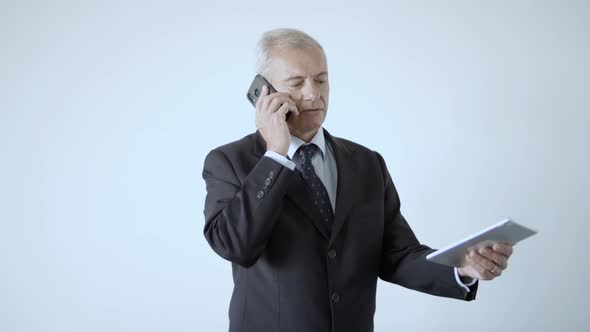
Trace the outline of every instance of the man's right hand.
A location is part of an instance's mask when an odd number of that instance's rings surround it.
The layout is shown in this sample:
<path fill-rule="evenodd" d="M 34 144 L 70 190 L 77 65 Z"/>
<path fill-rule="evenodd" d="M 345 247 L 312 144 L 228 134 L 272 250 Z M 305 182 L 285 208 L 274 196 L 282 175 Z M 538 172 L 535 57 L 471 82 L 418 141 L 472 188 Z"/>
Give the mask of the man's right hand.
<path fill-rule="evenodd" d="M 295 103 L 288 93 L 277 92 L 269 95 L 269 90 L 267 86 L 263 86 L 261 94 L 256 103 L 256 126 L 266 143 L 267 150 L 273 151 L 286 157 L 290 143 L 290 134 L 286 120 L 286 115 L 289 111 L 298 116 L 299 112 Z"/>

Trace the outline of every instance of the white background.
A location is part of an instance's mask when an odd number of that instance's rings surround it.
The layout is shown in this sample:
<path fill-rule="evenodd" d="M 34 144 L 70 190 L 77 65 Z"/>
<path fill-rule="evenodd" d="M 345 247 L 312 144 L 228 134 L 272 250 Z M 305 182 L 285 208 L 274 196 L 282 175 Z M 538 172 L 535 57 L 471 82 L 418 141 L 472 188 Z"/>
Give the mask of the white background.
<path fill-rule="evenodd" d="M 227 310 L 232 289 L 230 264 L 214 254 L 202 236 L 205 188 L 201 175 L 203 160 L 209 150 L 255 131 L 254 112 L 244 96 L 253 76 L 254 45 L 264 30 L 280 27 L 300 28 L 318 39 L 326 51 L 330 71 L 331 101 L 325 126 L 333 135 L 348 138 L 382 153 L 402 198 L 402 211 L 422 242 L 438 248 L 508 216 L 541 232 L 516 247 L 507 272 L 498 280 L 481 283 L 477 300 L 469 303 L 429 296 L 380 281 L 374 330 L 378 331 L 581 331 L 587 327 L 589 210 L 590 74 L 590 6 L 588 1 L 432 1 L 384 2 L 262 1 L 150 1 L 122 2 L 12 1 L 0 0 L 0 330 L 8 332 L 33 331 L 227 331 Z"/>

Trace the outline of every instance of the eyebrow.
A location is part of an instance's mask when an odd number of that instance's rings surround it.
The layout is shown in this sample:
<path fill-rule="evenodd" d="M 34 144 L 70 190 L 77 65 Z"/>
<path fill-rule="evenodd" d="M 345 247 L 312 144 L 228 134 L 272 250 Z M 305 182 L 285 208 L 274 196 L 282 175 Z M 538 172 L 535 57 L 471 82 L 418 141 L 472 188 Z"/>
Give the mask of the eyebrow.
<path fill-rule="evenodd" d="M 305 77 L 304 76 L 299 76 L 301 75 L 297 76 L 293 76 L 289 77 L 284 81 L 289 81 L 297 79 L 302 79 Z M 326 71 L 322 72 L 314 76 L 316 77 L 324 75 L 327 75 L 328 73 L 329 72 Z"/>

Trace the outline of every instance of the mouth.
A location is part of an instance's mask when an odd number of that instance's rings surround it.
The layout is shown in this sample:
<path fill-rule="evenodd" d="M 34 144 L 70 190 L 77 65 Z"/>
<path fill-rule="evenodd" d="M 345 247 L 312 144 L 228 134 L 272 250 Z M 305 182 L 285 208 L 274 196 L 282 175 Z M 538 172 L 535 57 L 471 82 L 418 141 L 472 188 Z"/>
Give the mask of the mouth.
<path fill-rule="evenodd" d="M 302 111 L 304 112 L 318 112 L 323 110 L 322 108 L 318 108 L 316 109 L 308 109 Z"/>

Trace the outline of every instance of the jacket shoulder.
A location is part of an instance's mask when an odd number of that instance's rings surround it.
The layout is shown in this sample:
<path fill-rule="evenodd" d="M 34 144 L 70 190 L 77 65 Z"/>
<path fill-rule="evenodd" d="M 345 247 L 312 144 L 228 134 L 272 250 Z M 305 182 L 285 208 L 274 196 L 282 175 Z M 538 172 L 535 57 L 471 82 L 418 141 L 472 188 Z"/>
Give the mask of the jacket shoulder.
<path fill-rule="evenodd" d="M 348 155 L 352 158 L 347 162 L 359 165 L 363 168 L 372 168 L 378 170 L 381 174 L 385 175 L 388 171 L 384 159 L 380 153 L 374 150 L 363 145 L 344 138 L 336 137 L 332 136 L 335 143 L 342 149 L 348 151 Z"/>
<path fill-rule="evenodd" d="M 237 156 L 245 154 L 251 154 L 254 150 L 257 143 L 257 137 L 256 133 L 251 133 L 237 140 L 224 144 L 213 149 L 211 152 L 215 151 L 219 151 L 228 156 Z"/>
<path fill-rule="evenodd" d="M 344 138 L 332 136 L 333 139 L 335 143 L 344 148 L 351 153 L 353 153 L 363 155 L 370 155 L 374 156 L 378 153 L 372 149 L 360 144 Z"/>

